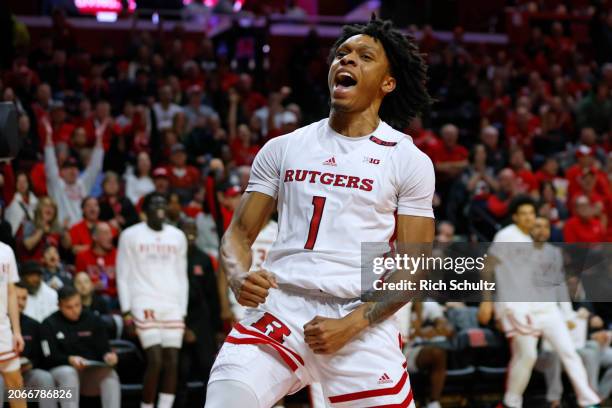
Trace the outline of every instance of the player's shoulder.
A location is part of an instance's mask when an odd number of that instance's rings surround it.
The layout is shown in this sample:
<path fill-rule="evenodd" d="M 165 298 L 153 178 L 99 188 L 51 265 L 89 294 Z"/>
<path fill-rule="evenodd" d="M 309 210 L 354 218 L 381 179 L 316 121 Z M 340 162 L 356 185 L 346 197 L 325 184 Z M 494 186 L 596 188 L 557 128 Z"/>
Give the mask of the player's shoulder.
<path fill-rule="evenodd" d="M 492 242 L 531 242 L 531 238 L 526 234 L 521 231 L 515 224 L 511 224 L 499 230 L 495 235 Z"/>
<path fill-rule="evenodd" d="M 182 240 L 182 239 L 186 239 L 184 232 L 182 230 L 175 226 L 170 224 L 164 224 L 164 233 L 177 237 Z"/>
<path fill-rule="evenodd" d="M 139 234 L 143 229 L 146 225 L 147 224 L 143 221 L 133 225 L 125 229 L 121 232 L 120 236 L 124 239 L 132 235 Z"/>
<path fill-rule="evenodd" d="M 13 254 L 13 252 L 12 248 L 8 245 L 2 242 L 0 242 L 0 253 L 2 256 L 6 256 L 8 254 Z"/>

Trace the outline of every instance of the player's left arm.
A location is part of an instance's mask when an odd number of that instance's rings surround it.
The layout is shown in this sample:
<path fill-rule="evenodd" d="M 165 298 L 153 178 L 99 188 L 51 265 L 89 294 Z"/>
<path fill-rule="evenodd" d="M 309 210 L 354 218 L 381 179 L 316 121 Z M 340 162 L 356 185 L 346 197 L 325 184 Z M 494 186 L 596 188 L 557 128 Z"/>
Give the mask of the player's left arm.
<path fill-rule="evenodd" d="M 317 316 L 304 326 L 305 341 L 316 354 L 330 354 L 336 352 L 365 329 L 382 322 L 394 314 L 409 301 L 397 296 L 391 296 L 379 301 L 364 303 L 341 319 L 333 319 Z M 425 244 L 433 242 L 435 231 L 434 219 L 430 217 L 399 215 L 397 223 L 397 240 L 400 248 L 405 244 Z"/>
<path fill-rule="evenodd" d="M 23 351 L 24 345 L 24 341 L 21 334 L 21 329 L 20 325 L 19 312 L 17 301 L 17 296 L 15 287 L 14 283 L 8 283 L 8 313 L 11 325 L 13 336 L 13 349 L 18 352 Z"/>

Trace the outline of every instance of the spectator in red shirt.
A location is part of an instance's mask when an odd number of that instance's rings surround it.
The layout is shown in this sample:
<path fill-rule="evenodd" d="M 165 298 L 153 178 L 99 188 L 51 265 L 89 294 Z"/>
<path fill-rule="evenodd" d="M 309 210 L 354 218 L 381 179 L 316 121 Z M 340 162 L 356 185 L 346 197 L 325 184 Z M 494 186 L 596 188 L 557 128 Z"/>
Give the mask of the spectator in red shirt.
<path fill-rule="evenodd" d="M 43 146 L 46 141 L 46 122 L 48 121 L 52 129 L 52 137 L 54 145 L 61 142 L 69 144 L 72 133 L 74 130 L 75 126 L 67 121 L 67 118 L 64 103 L 61 101 L 52 101 L 49 105 L 49 117 L 43 116 L 40 120 L 38 130 L 40 145 Z"/>
<path fill-rule="evenodd" d="M 533 150 L 533 139 L 540 130 L 540 121 L 539 117 L 532 115 L 526 107 L 522 106 L 517 108 L 516 113 L 509 116 L 506 126 L 506 131 L 507 141 L 509 146 L 518 146 L 525 149 L 527 156 L 531 157 Z"/>
<path fill-rule="evenodd" d="M 115 267 L 117 251 L 113 244 L 113 234 L 111 226 L 105 222 L 100 222 L 95 225 L 93 232 L 93 245 L 89 248 L 77 254 L 75 265 L 77 272 L 86 272 L 90 277 L 97 292 L 101 293 L 115 300 L 117 296 Z"/>
<path fill-rule="evenodd" d="M 589 200 L 586 196 L 578 196 L 575 202 L 575 211 L 576 215 L 568 219 L 565 225 L 563 233 L 565 242 L 576 243 L 595 243 L 604 241 L 605 235 L 605 229 L 599 219 L 594 216 L 594 209 Z"/>
<path fill-rule="evenodd" d="M 187 155 L 183 144 L 177 143 L 172 146 L 170 160 L 171 164 L 168 167 L 168 175 L 170 186 L 173 190 L 179 194 L 182 202 L 187 202 L 197 188 L 200 182 L 200 174 L 197 168 L 187 164 Z"/>
<path fill-rule="evenodd" d="M 500 79 L 493 80 L 493 87 L 490 98 L 487 96 L 483 97 L 480 103 L 480 109 L 481 117 L 484 117 L 488 119 L 489 123 L 494 123 L 505 124 L 507 112 L 511 106 L 511 99 L 506 90 L 504 82 Z"/>
<path fill-rule="evenodd" d="M 111 143 L 114 125 L 114 121 L 111 115 L 111 108 L 109 102 L 102 100 L 97 102 L 93 116 L 87 119 L 84 124 L 87 135 L 87 139 L 88 145 L 93 146 L 96 139 L 96 129 L 104 129 L 104 133 L 102 137 L 103 146 L 105 151 L 108 151 Z"/>
<path fill-rule="evenodd" d="M 572 197 L 580 193 L 580 177 L 582 176 L 584 169 L 593 169 L 596 174 L 596 180 L 595 191 L 603 197 L 609 197 L 611 196 L 609 184 L 606 174 L 595 166 L 596 161 L 594 157 L 594 153 L 593 149 L 584 145 L 580 145 L 576 151 L 577 163 L 568 168 L 566 172 L 566 177 L 569 181 L 568 192 L 568 196 Z"/>
<path fill-rule="evenodd" d="M 525 161 L 525 156 L 522 149 L 515 147 L 510 154 L 509 164 L 517 177 L 524 185 L 523 190 L 530 194 L 533 197 L 537 199 L 539 195 L 539 186 L 536 178 L 529 168 L 529 164 Z"/>
<path fill-rule="evenodd" d="M 83 219 L 72 227 L 70 229 L 71 246 L 74 254 L 77 254 L 89 248 L 92 243 L 92 232 L 99 220 L 100 210 L 98 199 L 94 197 L 86 197 L 82 202 L 81 208 L 83 213 Z"/>
<path fill-rule="evenodd" d="M 435 133 L 429 129 L 423 128 L 421 118 L 417 115 L 409 125 L 408 133 L 412 136 L 414 144 L 422 151 L 432 159 L 437 149 L 441 148 L 442 143 Z"/>
<path fill-rule="evenodd" d="M 447 124 L 442 127 L 441 133 L 442 141 L 442 145 L 435 151 L 433 160 L 435 165 L 436 172 L 440 181 L 444 181 L 455 180 L 464 170 L 468 165 L 468 159 L 469 153 L 466 148 L 458 144 L 459 131 L 457 127 L 451 124 Z"/>
<path fill-rule="evenodd" d="M 260 148 L 259 146 L 253 143 L 251 131 L 247 125 L 242 124 L 237 127 L 237 136 L 230 144 L 230 149 L 236 166 L 250 165 L 253 163 L 254 159 Z"/>
<path fill-rule="evenodd" d="M 513 170 L 509 168 L 506 168 L 498 173 L 498 191 L 488 197 L 487 202 L 487 210 L 499 220 L 505 218 L 508 214 L 509 206 L 511 201 L 515 196 L 524 192 L 520 187 L 522 186 Z"/>
<path fill-rule="evenodd" d="M 242 192 L 240 186 L 229 182 L 221 185 L 217 190 L 217 198 L 220 204 L 220 209 L 224 231 L 228 228 L 234 212 L 240 201 Z"/>

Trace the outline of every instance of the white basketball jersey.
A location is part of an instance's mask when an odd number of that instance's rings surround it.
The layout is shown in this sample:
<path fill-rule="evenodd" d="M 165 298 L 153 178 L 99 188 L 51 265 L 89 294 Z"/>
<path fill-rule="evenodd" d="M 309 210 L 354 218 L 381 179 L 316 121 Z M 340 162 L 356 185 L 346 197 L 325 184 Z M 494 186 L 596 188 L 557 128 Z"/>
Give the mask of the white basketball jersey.
<path fill-rule="evenodd" d="M 361 244 L 365 242 L 389 242 L 394 233 L 396 223 L 395 214 L 429 217 L 433 218 L 432 199 L 435 187 L 434 169 L 430 159 L 413 144 L 410 137 L 395 130 L 381 120 L 373 134 L 361 137 L 346 137 L 335 132 L 328 124 L 327 118 L 286 135 L 270 140 L 259 153 L 253 165 L 247 191 L 264 193 L 278 199 L 279 226 L 277 238 L 262 267 L 275 274 L 280 284 L 289 284 L 306 289 L 316 289 L 342 298 L 355 298 L 361 294 Z"/>
<path fill-rule="evenodd" d="M 17 282 L 19 279 L 14 253 L 10 246 L 0 242 L 0 323 L 4 322 L 9 320 L 8 313 L 8 284 Z"/>

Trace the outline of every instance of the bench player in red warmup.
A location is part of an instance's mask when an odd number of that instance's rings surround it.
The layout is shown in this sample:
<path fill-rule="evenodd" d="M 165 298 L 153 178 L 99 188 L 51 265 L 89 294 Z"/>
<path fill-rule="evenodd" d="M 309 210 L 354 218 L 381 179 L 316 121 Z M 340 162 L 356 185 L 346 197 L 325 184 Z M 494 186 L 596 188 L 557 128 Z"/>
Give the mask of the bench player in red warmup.
<path fill-rule="evenodd" d="M 405 361 L 398 342 L 399 332 L 392 315 L 404 305 L 395 301 L 361 302 L 361 242 L 389 242 L 396 230 L 398 243 L 429 243 L 435 235 L 432 202 L 434 190 L 434 170 L 430 159 L 413 144 L 411 138 L 399 131 L 428 105 L 430 99 L 426 89 L 426 67 L 414 43 L 392 28 L 391 23 L 373 19 L 366 25 L 346 26 L 331 51 L 328 83 L 331 96 L 331 108 L 329 117 L 268 142 L 257 155 L 253 165 L 247 190 L 222 241 L 221 262 L 238 302 L 248 307 L 245 318 L 231 331 L 216 360 L 208 384 L 206 408 L 267 408 L 283 397 L 313 382 L 320 382 L 328 405 L 335 407 L 414 407 Z M 248 273 L 251 262 L 251 245 L 275 208 L 278 212 L 278 237 L 260 271 Z"/>

